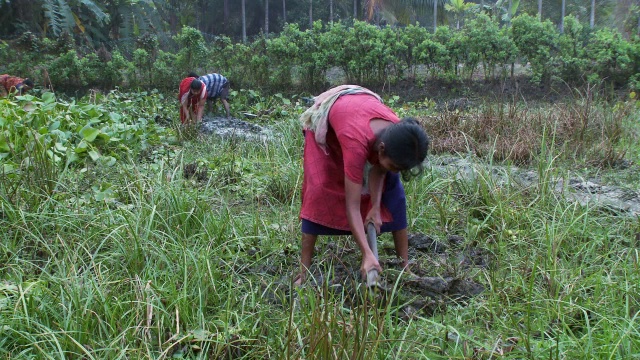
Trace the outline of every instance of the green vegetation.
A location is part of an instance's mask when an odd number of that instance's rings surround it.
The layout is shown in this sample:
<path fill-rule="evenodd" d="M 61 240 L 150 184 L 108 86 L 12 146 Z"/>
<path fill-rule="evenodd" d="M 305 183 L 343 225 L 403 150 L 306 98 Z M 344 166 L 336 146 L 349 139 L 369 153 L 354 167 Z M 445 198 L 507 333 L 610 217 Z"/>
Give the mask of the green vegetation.
<path fill-rule="evenodd" d="M 492 82 L 515 81 L 514 67 L 519 64 L 526 72 L 517 80 L 545 85 L 563 85 L 603 84 L 609 87 L 636 90 L 640 71 L 640 38 L 636 35 L 626 38 L 617 30 L 608 28 L 587 29 L 571 16 L 566 17 L 566 32 L 560 33 L 549 20 L 542 21 L 525 13 L 512 19 L 510 27 L 501 26 L 500 20 L 479 12 L 458 29 L 441 26 L 432 34 L 418 24 L 405 27 L 377 26 L 360 20 L 348 25 L 342 22 L 324 24 L 317 20 L 310 29 L 303 30 L 296 24 L 288 24 L 278 36 L 260 37 L 249 43 L 234 43 L 230 38 L 222 37 L 207 42 L 201 32 L 191 27 L 185 27 L 171 38 L 178 50 L 162 50 L 156 35 L 148 33 L 137 37 L 136 46 L 127 54 L 117 47 L 108 51 L 103 46 L 97 50 L 74 49 L 72 39 L 62 36 L 55 40 L 38 38 L 28 31 L 12 42 L 0 45 L 0 60 L 5 72 L 35 79 L 38 84 L 67 92 L 92 89 L 174 89 L 190 70 L 205 73 L 216 71 L 228 77 L 235 88 L 261 89 L 273 93 L 287 89 L 291 93 L 320 91 L 327 88 L 327 72 L 332 69 L 341 69 L 344 82 L 379 88 L 411 80 L 420 88 L 430 81 L 445 81 L 455 84 L 477 80 Z"/>
<path fill-rule="evenodd" d="M 428 167 L 423 176 L 406 184 L 411 231 L 443 240 L 452 235 L 463 237 L 463 246 L 477 247 L 489 255 L 486 267 L 463 268 L 458 261 L 443 262 L 422 253 L 412 259 L 434 277 L 448 275 L 471 279 L 485 287 L 483 293 L 469 299 L 434 304 L 435 311 L 406 311 L 417 300 L 406 296 L 396 271 L 386 270 L 393 290 L 385 301 L 360 290 L 353 292 L 331 290 L 325 282 L 292 290 L 290 275 L 296 270 L 300 236 L 298 219 L 302 139 L 297 117 L 305 107 L 295 98 L 263 96 L 256 90 L 240 90 L 233 93 L 235 112 L 248 109 L 277 134 L 268 142 L 200 135 L 166 120 L 177 112 L 174 99 L 155 93 L 96 93 L 76 101 L 64 101 L 48 94 L 0 99 L 0 358 L 15 359 L 40 358 L 132 359 L 151 358 L 287 358 L 424 359 L 444 358 L 567 358 L 628 359 L 640 356 L 640 221 L 599 207 L 574 204 L 554 191 L 553 180 L 585 166 L 612 175 L 611 165 L 623 157 L 638 162 L 638 104 L 632 100 L 611 105 L 586 89 L 562 104 L 535 106 L 517 102 L 488 104 L 470 112 L 451 111 L 435 112 L 432 103 L 399 104 L 397 97 L 386 100 L 401 115 L 418 115 L 433 137 L 432 164 L 456 151 L 473 160 L 476 176 L 464 178 Z M 514 177 L 498 183 L 490 164 L 509 166 L 516 163 L 534 169 L 538 180 L 523 188 Z M 322 239 L 316 260 L 323 266 L 331 265 L 325 254 L 330 246 L 354 248 L 347 237 Z M 346 268 L 358 269 L 357 258 L 346 258 Z M 381 249 L 392 240 L 382 236 Z"/>

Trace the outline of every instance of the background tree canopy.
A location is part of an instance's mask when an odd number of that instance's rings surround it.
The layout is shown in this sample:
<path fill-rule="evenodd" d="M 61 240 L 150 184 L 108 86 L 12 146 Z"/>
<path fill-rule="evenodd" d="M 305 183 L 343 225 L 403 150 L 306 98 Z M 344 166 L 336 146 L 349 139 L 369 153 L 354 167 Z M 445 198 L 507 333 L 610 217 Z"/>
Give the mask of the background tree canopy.
<path fill-rule="evenodd" d="M 411 24 L 459 26 L 469 12 L 485 11 L 507 21 L 518 14 L 527 13 L 535 16 L 541 8 L 542 20 L 548 19 L 559 26 L 562 14 L 571 15 L 588 24 L 592 16 L 592 6 L 596 26 L 615 27 L 622 32 L 633 33 L 638 31 L 638 9 L 632 0 L 568 0 L 564 1 L 548 0 L 476 0 L 472 1 L 454 0 L 0 0 L 0 37 L 7 39 L 15 38 L 27 31 L 43 37 L 56 37 L 65 32 L 72 34 L 76 42 L 97 47 L 102 44 L 111 49 L 116 41 L 124 41 L 146 33 L 169 37 L 176 34 L 184 25 L 198 29 L 205 37 L 223 35 L 235 40 L 242 40 L 244 35 L 252 37 L 265 32 L 281 32 L 285 23 L 297 23 L 303 30 L 310 28 L 313 21 L 320 20 L 324 22 L 351 19 L 356 18 L 378 24 L 403 25 Z"/>

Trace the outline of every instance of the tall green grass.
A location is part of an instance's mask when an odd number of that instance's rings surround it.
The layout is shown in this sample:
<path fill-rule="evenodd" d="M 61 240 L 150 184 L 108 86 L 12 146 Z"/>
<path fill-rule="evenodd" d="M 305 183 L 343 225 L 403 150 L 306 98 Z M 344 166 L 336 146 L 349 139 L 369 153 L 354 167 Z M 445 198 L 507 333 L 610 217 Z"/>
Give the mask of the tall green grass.
<path fill-rule="evenodd" d="M 381 303 L 364 290 L 353 293 L 330 289 L 325 282 L 292 289 L 290 276 L 297 268 L 300 239 L 298 217 L 301 170 L 302 137 L 297 120 L 292 119 L 273 125 L 277 134 L 271 142 L 243 141 L 215 137 L 186 139 L 182 147 L 151 163 L 119 161 L 114 167 L 49 173 L 56 186 L 52 196 L 43 197 L 39 206 L 29 206 L 5 194 L 16 193 L 15 183 L 0 182 L 0 262 L 0 358 L 157 359 L 171 358 L 400 359 L 502 358 L 525 359 L 627 359 L 640 357 L 640 311 L 639 220 L 616 215 L 598 208 L 570 203 L 553 191 L 552 180 L 566 174 L 562 164 L 557 161 L 560 147 L 545 147 L 555 128 L 548 126 L 532 161 L 539 180 L 525 188 L 506 171 L 506 181 L 497 181 L 491 164 L 470 156 L 474 177 L 426 169 L 425 175 L 406 184 L 411 231 L 443 239 L 452 234 L 464 236 L 466 245 L 484 248 L 491 254 L 489 267 L 461 271 L 454 262 L 426 269 L 435 276 L 457 270 L 485 286 L 484 293 L 463 303 L 443 304 L 434 315 L 419 311 L 406 317 L 403 311 L 406 299 L 397 300 L 403 283 L 392 284 L 391 302 Z M 205 179 L 183 177 L 184 165 L 195 164 L 207 174 Z M 107 197 L 96 197 L 90 186 L 108 181 L 113 192 Z M 33 169 L 24 179 L 33 179 L 41 169 Z"/>

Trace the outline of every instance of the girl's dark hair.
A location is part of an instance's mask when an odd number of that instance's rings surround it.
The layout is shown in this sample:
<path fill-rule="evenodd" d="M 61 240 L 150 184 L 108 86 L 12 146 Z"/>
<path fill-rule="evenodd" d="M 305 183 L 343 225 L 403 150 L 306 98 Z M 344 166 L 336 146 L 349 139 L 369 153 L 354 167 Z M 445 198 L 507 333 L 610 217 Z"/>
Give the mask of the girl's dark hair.
<path fill-rule="evenodd" d="M 194 79 L 191 83 L 190 85 L 190 89 L 197 90 L 201 89 L 202 85 L 202 82 L 199 80 L 198 79 Z"/>
<path fill-rule="evenodd" d="M 200 77 L 197 73 L 193 72 L 189 72 L 188 77 L 193 77 L 198 78 Z"/>
<path fill-rule="evenodd" d="M 404 118 L 399 122 L 385 128 L 378 137 L 377 143 L 383 142 L 385 145 L 384 150 L 384 154 L 389 157 L 394 164 L 399 167 L 403 178 L 406 181 L 418 175 L 422 172 L 422 165 L 427 155 L 430 144 L 430 140 L 424 129 L 415 118 Z"/>

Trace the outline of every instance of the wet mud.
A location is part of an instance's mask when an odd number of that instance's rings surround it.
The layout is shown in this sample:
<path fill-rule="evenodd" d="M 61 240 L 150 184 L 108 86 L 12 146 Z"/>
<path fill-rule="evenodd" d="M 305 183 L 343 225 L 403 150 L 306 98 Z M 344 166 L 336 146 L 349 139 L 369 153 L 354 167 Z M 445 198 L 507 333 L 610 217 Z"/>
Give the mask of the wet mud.
<path fill-rule="evenodd" d="M 225 137 L 235 137 L 250 140 L 259 140 L 264 141 L 269 140 L 272 136 L 271 130 L 265 127 L 240 119 L 232 117 L 229 118 L 217 116 L 204 116 L 201 125 L 201 130 L 203 134 L 213 134 Z"/>
<path fill-rule="evenodd" d="M 462 236 L 450 236 L 444 240 L 437 240 L 425 234 L 411 234 L 409 237 L 410 271 L 403 271 L 400 260 L 396 258 L 392 242 L 385 242 L 381 249 L 379 261 L 384 270 L 381 276 L 382 288 L 367 289 L 360 277 L 359 269 L 361 257 L 360 252 L 349 237 L 320 238 L 316 247 L 314 261 L 303 287 L 343 301 L 344 306 L 352 307 L 362 303 L 363 293 L 374 293 L 380 306 L 386 306 L 391 302 L 399 310 L 395 313 L 401 318 L 407 319 L 416 316 L 431 316 L 451 305 L 464 306 L 471 299 L 484 291 L 484 286 L 478 282 L 481 271 L 490 265 L 491 257 L 488 250 L 466 243 Z M 265 284 L 263 293 L 267 301 L 287 307 L 291 305 L 290 300 L 298 294 L 292 283 L 297 270 L 295 260 L 299 254 L 289 254 L 280 260 L 288 266 L 278 266 L 278 259 L 271 257 L 271 263 L 260 263 L 240 271 L 247 274 L 262 276 Z M 268 278 L 274 278 L 273 283 L 269 283 Z"/>

